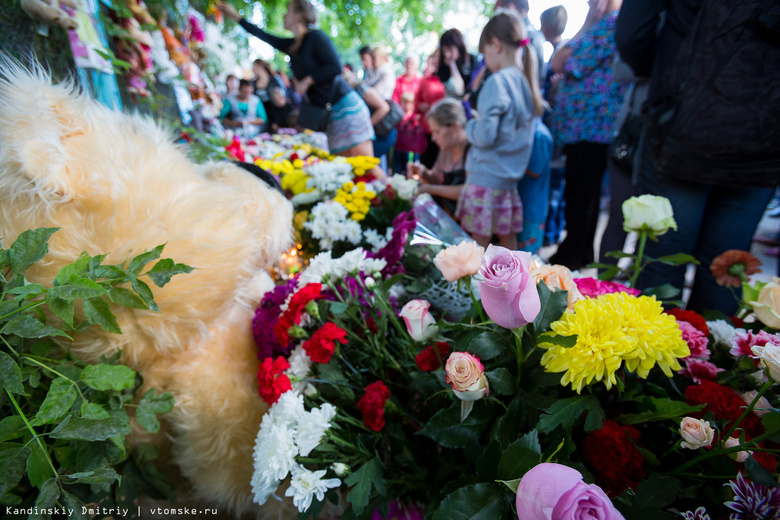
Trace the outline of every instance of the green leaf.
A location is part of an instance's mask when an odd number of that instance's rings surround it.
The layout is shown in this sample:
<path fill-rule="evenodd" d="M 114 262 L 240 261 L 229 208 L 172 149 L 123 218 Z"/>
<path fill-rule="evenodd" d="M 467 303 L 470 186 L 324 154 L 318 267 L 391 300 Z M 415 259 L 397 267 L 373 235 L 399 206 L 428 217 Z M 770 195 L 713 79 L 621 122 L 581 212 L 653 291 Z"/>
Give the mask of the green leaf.
<path fill-rule="evenodd" d="M 67 334 L 60 330 L 42 323 L 28 314 L 24 314 L 15 317 L 6 323 L 0 331 L 4 334 L 11 335 L 15 335 L 24 338 L 40 338 L 54 336 L 58 336 L 70 338 Z"/>
<path fill-rule="evenodd" d="M 52 234 L 56 232 L 59 228 L 39 228 L 34 230 L 29 230 L 22 232 L 9 249 L 9 260 L 12 268 L 15 273 L 22 273 L 33 264 L 43 258 L 48 253 L 48 241 Z"/>
<path fill-rule="evenodd" d="M 598 276 L 598 280 L 611 280 L 619 274 L 621 270 L 617 265 L 607 265 L 604 269 Z"/>
<path fill-rule="evenodd" d="M 501 448 L 505 448 L 517 439 L 518 433 L 526 421 L 526 413 L 524 399 L 517 398 L 512 400 L 505 414 L 498 420 L 494 434 L 495 439 L 500 443 Z"/>
<path fill-rule="evenodd" d="M 130 433 L 131 429 L 127 421 L 113 417 L 99 420 L 95 419 L 80 418 L 69 415 L 48 435 L 52 438 L 59 439 L 74 439 L 92 441 L 102 441 L 118 435 L 126 435 Z"/>
<path fill-rule="evenodd" d="M 61 268 L 55 278 L 54 283 L 55 286 L 65 285 L 70 281 L 71 277 L 75 275 L 76 278 L 86 277 L 89 273 L 89 268 L 90 256 L 85 253 L 82 253 L 78 260 Z"/>
<path fill-rule="evenodd" d="M 4 267 L 10 265 L 10 260 L 9 251 L 6 249 L 0 249 L 0 267 Z M 2 274 L 0 274 L 0 280 L 4 282 L 4 278 L 2 278 Z"/>
<path fill-rule="evenodd" d="M 655 296 L 659 300 L 666 300 L 671 299 L 676 297 L 680 294 L 680 290 L 670 284 L 664 284 L 657 287 L 650 288 L 643 290 L 642 295 L 647 296 Z"/>
<path fill-rule="evenodd" d="M 504 491 L 499 485 L 491 483 L 478 483 L 461 488 L 447 496 L 432 516 L 432 520 L 493 520 L 504 518 L 507 512 L 507 505 Z"/>
<path fill-rule="evenodd" d="M 158 287 L 162 287 L 168 283 L 174 275 L 190 273 L 194 268 L 184 264 L 177 264 L 171 259 L 162 259 L 149 271 L 146 273 Z"/>
<path fill-rule="evenodd" d="M 74 310 L 74 302 L 63 299 L 56 296 L 50 291 L 48 291 L 45 296 L 44 301 L 55 315 L 66 323 L 71 327 L 73 327 Z"/>
<path fill-rule="evenodd" d="M 475 337 L 470 341 L 466 350 L 481 360 L 487 360 L 492 359 L 504 353 L 507 348 L 506 340 L 502 341 L 498 335 L 491 332 L 482 332 Z"/>
<path fill-rule="evenodd" d="M 32 451 L 27 461 L 26 470 L 26 474 L 32 486 L 38 487 L 46 481 L 54 476 L 53 471 L 49 463 L 48 456 L 38 444 L 34 442 L 32 445 Z"/>
<path fill-rule="evenodd" d="M 24 395 L 25 393 L 22 381 L 22 376 L 21 369 L 10 355 L 0 350 L 0 385 L 10 393 Z"/>
<path fill-rule="evenodd" d="M 70 484 L 109 484 L 115 481 L 120 481 L 121 479 L 120 475 L 112 467 L 104 466 L 91 471 L 80 472 L 62 476 L 71 480 Z"/>
<path fill-rule="evenodd" d="M 91 276 L 96 279 L 104 279 L 110 281 L 123 281 L 128 278 L 123 270 L 116 266 L 110 265 L 98 266 L 91 272 Z"/>
<path fill-rule="evenodd" d="M 170 412 L 174 406 L 174 397 L 169 393 L 164 393 L 158 396 L 155 389 L 149 389 L 141 399 L 138 407 L 136 411 L 136 417 L 142 428 L 149 432 L 154 433 L 159 432 L 160 424 L 156 415 Z"/>
<path fill-rule="evenodd" d="M 25 464 L 30 455 L 31 451 L 29 447 L 20 445 L 15 443 L 4 443 L 0 445 L 0 496 L 14 489 L 24 476 L 25 472 Z"/>
<path fill-rule="evenodd" d="M 56 478 L 47 479 L 40 488 L 40 492 L 38 497 L 35 502 L 35 506 L 40 509 L 47 509 L 52 507 L 60 496 L 60 488 Z"/>
<path fill-rule="evenodd" d="M 159 312 L 159 309 L 154 299 L 153 293 L 147 284 L 142 281 L 138 280 L 135 276 L 131 276 L 131 284 L 133 288 L 143 300 L 146 304 L 149 309 Z"/>
<path fill-rule="evenodd" d="M 552 333 L 544 333 L 538 336 L 538 344 L 551 344 L 567 348 L 571 348 L 575 346 L 578 339 L 578 335 L 565 336 Z"/>
<path fill-rule="evenodd" d="M 52 423 L 62 418 L 68 412 L 78 396 L 78 392 L 74 383 L 62 377 L 56 377 L 52 382 L 46 397 L 35 416 L 30 423 L 34 426 Z"/>
<path fill-rule="evenodd" d="M 753 481 L 763 486 L 774 488 L 780 486 L 780 485 L 774 477 L 773 474 L 766 469 L 750 455 L 745 463 L 745 467 L 748 477 Z"/>
<path fill-rule="evenodd" d="M 681 484 L 677 479 L 659 474 L 653 474 L 639 485 L 635 495 L 630 505 L 626 505 L 620 501 L 615 501 L 615 504 L 624 516 L 633 520 L 653 520 L 672 517 L 665 514 L 662 509 L 673 502 L 680 490 Z"/>
<path fill-rule="evenodd" d="M 109 291 L 109 297 L 111 301 L 120 305 L 130 308 L 147 310 L 150 307 L 134 292 L 126 288 L 112 287 Z"/>
<path fill-rule="evenodd" d="M 706 405 L 689 406 L 685 402 L 673 400 L 666 398 L 661 398 L 645 397 L 640 401 L 645 411 L 634 414 L 625 414 L 618 417 L 618 422 L 622 424 L 629 425 L 665 420 L 676 419 L 701 410 Z"/>
<path fill-rule="evenodd" d="M 699 261 L 694 257 L 690 255 L 681 253 L 677 253 L 677 254 L 665 256 L 655 259 L 655 261 L 668 265 L 676 266 L 690 263 L 699 264 Z"/>
<path fill-rule="evenodd" d="M 618 259 L 634 257 L 634 254 L 621 251 L 613 251 L 606 253 L 604 256 L 612 258 L 616 258 Z"/>
<path fill-rule="evenodd" d="M 159 259 L 165 245 L 156 246 L 153 250 L 145 252 L 133 258 L 130 263 L 126 273 L 136 275 L 150 262 Z"/>
<path fill-rule="evenodd" d="M 84 507 L 84 503 L 80 501 L 77 497 L 63 490 L 62 494 L 62 498 L 64 502 L 65 507 L 74 512 L 69 516 L 69 520 L 89 520 L 89 517 L 82 512 Z"/>
<path fill-rule="evenodd" d="M 107 290 L 102 286 L 96 282 L 87 278 L 82 278 L 77 275 L 73 274 L 66 284 L 54 287 L 49 290 L 49 293 L 53 293 L 53 296 L 68 301 L 72 301 L 78 299 L 87 300 L 85 299 L 93 298 L 107 294 Z"/>
<path fill-rule="evenodd" d="M 341 302 L 331 302 L 329 311 L 332 315 L 336 316 L 340 316 L 344 314 L 348 308 L 348 304 Z"/>
<path fill-rule="evenodd" d="M 95 324 L 99 325 L 105 330 L 112 333 L 121 334 L 122 332 L 113 313 L 111 312 L 109 303 L 102 297 L 95 297 L 83 301 L 83 308 L 87 321 L 91 324 Z"/>
<path fill-rule="evenodd" d="M 519 479 L 508 480 L 510 481 L 499 480 L 498 482 L 505 485 L 512 493 L 516 495 L 517 494 L 517 490 L 522 479 L 518 478 Z"/>
<path fill-rule="evenodd" d="M 371 494 L 371 489 L 375 487 L 379 494 L 385 494 L 385 482 L 382 473 L 382 464 L 377 456 L 363 465 L 345 479 L 345 483 L 352 488 L 348 494 L 347 499 L 351 504 L 353 509 L 359 516 L 368 504 Z"/>
<path fill-rule="evenodd" d="M 87 401 L 83 401 L 81 406 L 80 413 L 81 417 L 89 419 L 103 419 L 111 417 L 110 413 L 104 409 L 101 405 Z"/>
<path fill-rule="evenodd" d="M 134 387 L 136 373 L 131 369 L 124 365 L 116 365 L 98 364 L 96 365 L 89 365 L 83 369 L 79 379 L 91 388 L 101 391 L 106 391 L 110 390 L 119 391 Z"/>
<path fill-rule="evenodd" d="M 515 378 L 507 368 L 498 368 L 494 370 L 485 372 L 485 374 L 488 378 L 490 391 L 502 395 L 510 396 L 516 394 L 516 382 Z"/>
<path fill-rule="evenodd" d="M 590 395 L 584 396 L 577 396 L 559 400 L 552 405 L 540 418 L 539 422 L 536 429 L 543 433 L 549 433 L 559 426 L 561 426 L 566 430 L 570 430 L 574 424 L 580 417 L 582 413 L 588 410 L 594 410 L 598 411 L 601 407 L 597 397 Z"/>
<path fill-rule="evenodd" d="M 540 462 L 541 453 L 541 449 L 538 438 L 538 432 L 533 430 L 522 437 L 510 445 L 505 451 L 500 461 L 498 471 L 498 478 L 501 480 L 510 480 L 522 477 L 526 472 Z"/>
<path fill-rule="evenodd" d="M 25 299 L 40 295 L 46 290 L 44 286 L 39 284 L 27 284 L 22 286 L 11 289 L 6 291 L 7 294 L 11 294 L 22 297 L 20 299 Z"/>
<path fill-rule="evenodd" d="M 764 427 L 764 433 L 770 438 L 768 439 L 774 442 L 780 442 L 780 414 L 775 411 L 772 413 L 766 413 L 761 417 L 761 421 Z"/>
<path fill-rule="evenodd" d="M 23 418 L 18 415 L 10 415 L 0 420 L 0 442 L 3 442 L 21 437 L 26 430 L 25 424 Z"/>
<path fill-rule="evenodd" d="M 445 409 L 439 410 L 417 434 L 424 435 L 434 440 L 443 446 L 449 448 L 455 448 L 466 447 L 475 444 L 486 425 L 484 419 L 480 419 L 478 414 L 472 414 L 461 423 L 460 401 L 455 406 Z"/>
<path fill-rule="evenodd" d="M 546 331 L 550 329 L 550 324 L 555 321 L 559 320 L 566 309 L 568 305 L 568 291 L 557 291 L 553 292 L 543 283 L 537 283 L 537 290 L 539 294 L 541 307 L 539 313 L 533 323 L 535 331 Z"/>

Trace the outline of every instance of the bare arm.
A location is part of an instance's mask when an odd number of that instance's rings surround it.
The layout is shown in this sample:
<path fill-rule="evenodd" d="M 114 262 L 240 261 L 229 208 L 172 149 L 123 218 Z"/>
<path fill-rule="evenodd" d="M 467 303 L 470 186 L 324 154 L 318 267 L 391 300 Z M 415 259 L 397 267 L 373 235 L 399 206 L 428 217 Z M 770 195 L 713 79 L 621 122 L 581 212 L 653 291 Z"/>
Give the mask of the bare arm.
<path fill-rule="evenodd" d="M 450 200 L 458 200 L 463 189 L 464 185 L 428 185 L 424 184 L 419 186 L 418 193 L 428 193 L 434 196 L 438 196 Z"/>

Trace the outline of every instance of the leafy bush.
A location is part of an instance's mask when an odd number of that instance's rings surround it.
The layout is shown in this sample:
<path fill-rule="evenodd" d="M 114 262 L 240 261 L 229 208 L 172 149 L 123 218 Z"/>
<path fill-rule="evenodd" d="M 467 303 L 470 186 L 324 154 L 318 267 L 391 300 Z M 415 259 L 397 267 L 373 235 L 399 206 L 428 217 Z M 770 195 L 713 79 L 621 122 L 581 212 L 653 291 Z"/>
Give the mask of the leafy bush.
<path fill-rule="evenodd" d="M 143 380 L 135 371 L 119 362 L 120 352 L 93 365 L 84 363 L 71 355 L 67 347 L 71 332 L 99 326 L 109 332 L 122 333 L 109 303 L 140 309 L 158 310 L 150 288 L 141 278 L 148 277 L 158 287 L 164 286 L 174 275 L 192 271 L 190 267 L 160 257 L 164 246 L 159 246 L 120 265 L 102 265 L 106 255 L 90 256 L 85 253 L 59 271 L 50 288 L 26 280 L 24 272 L 48 253 L 48 240 L 58 228 L 42 228 L 23 232 L 8 249 L 0 249 L 0 379 L 0 505 L 24 508 L 67 508 L 75 511 L 70 518 L 87 518 L 81 511 L 84 504 L 98 505 L 102 509 L 120 508 L 135 511 L 134 501 L 140 492 L 155 497 L 173 499 L 173 490 L 152 462 L 158 455 L 152 445 L 129 446 L 125 437 L 132 431 L 128 411 L 132 409 L 139 425 L 148 432 L 157 432 L 161 426 L 156 415 L 171 411 L 174 404 L 173 395 L 150 390 L 134 402 Z M 62 321 L 47 324 L 46 307 Z M 85 321 L 79 321 L 74 310 L 82 308 Z M 49 516 L 33 514 L 28 518 L 45 518 Z M 144 268 L 157 261 L 142 275 Z"/>

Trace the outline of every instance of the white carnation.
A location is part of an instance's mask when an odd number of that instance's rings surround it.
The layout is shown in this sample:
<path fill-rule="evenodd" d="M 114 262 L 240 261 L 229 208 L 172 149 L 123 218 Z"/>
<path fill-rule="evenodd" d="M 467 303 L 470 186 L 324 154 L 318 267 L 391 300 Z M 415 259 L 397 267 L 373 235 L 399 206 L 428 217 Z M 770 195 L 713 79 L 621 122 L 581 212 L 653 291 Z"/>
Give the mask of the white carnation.
<path fill-rule="evenodd" d="M 318 201 L 322 199 L 322 194 L 319 189 L 314 189 L 314 190 L 307 192 L 300 193 L 292 197 L 291 203 L 296 207 L 313 203 Z"/>
<path fill-rule="evenodd" d="M 284 496 L 293 497 L 293 502 L 300 512 L 306 512 L 311 505 L 314 496 L 320 501 L 324 500 L 325 492 L 330 488 L 334 488 L 341 485 L 340 479 L 332 479 L 322 480 L 327 470 L 322 470 L 313 472 L 297 465 L 292 471 L 293 475 L 289 487 Z"/>
<path fill-rule="evenodd" d="M 413 197 L 418 185 L 418 181 L 407 179 L 404 176 L 396 174 L 388 179 L 388 183 L 402 200 L 409 200 Z"/>
<path fill-rule="evenodd" d="M 375 253 L 387 245 L 388 240 L 383 236 L 379 234 L 376 230 L 372 229 L 366 229 L 364 232 L 364 237 L 371 247 L 373 252 Z"/>
<path fill-rule="evenodd" d="M 730 343 L 736 332 L 735 328 L 730 324 L 724 320 L 717 320 L 706 322 L 712 336 L 714 343 L 728 346 Z"/>

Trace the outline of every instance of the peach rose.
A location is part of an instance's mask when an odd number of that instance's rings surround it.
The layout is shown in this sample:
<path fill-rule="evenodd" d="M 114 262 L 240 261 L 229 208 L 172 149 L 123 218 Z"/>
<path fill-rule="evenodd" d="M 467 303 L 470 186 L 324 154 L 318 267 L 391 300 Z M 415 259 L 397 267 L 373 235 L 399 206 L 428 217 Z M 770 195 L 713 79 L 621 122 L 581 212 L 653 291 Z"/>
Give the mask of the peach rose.
<path fill-rule="evenodd" d="M 749 303 L 753 306 L 753 310 L 759 320 L 766 325 L 776 329 L 780 328 L 780 278 L 776 277 L 772 277 L 771 281 L 765 285 L 759 294 L 757 301 Z"/>
<path fill-rule="evenodd" d="M 568 291 L 568 304 L 567 309 L 571 311 L 576 303 L 585 298 L 579 290 L 573 278 L 572 272 L 566 267 L 561 265 L 540 265 L 532 270 L 531 274 L 537 284 L 541 281 L 552 291 L 563 290 Z"/>
<path fill-rule="evenodd" d="M 445 381 L 450 384 L 458 397 L 462 400 L 474 401 L 480 399 L 488 394 L 488 382 L 484 372 L 484 367 L 478 358 L 466 352 L 453 352 L 449 357 L 446 363 L 445 368 L 446 376 Z"/>
<path fill-rule="evenodd" d="M 686 417 L 681 421 L 680 432 L 684 440 L 681 444 L 682 448 L 693 449 L 697 449 L 703 447 L 709 446 L 712 442 L 714 438 L 714 429 L 710 426 L 708 421 L 704 421 L 690 417 Z"/>
<path fill-rule="evenodd" d="M 451 246 L 439 252 L 434 259 L 434 263 L 447 281 L 452 282 L 456 281 L 464 277 L 476 274 L 479 270 L 485 250 L 473 241 L 465 241 L 455 245 Z"/>
<path fill-rule="evenodd" d="M 753 453 L 749 451 L 740 451 L 738 452 L 729 454 L 730 458 L 731 457 L 739 463 L 743 463 L 747 460 L 748 456 Z M 731 448 L 736 447 L 740 445 L 739 439 L 731 437 L 725 441 L 724 446 L 726 448 Z"/>

